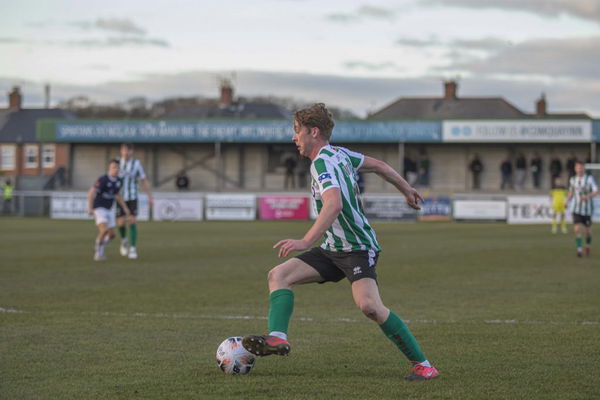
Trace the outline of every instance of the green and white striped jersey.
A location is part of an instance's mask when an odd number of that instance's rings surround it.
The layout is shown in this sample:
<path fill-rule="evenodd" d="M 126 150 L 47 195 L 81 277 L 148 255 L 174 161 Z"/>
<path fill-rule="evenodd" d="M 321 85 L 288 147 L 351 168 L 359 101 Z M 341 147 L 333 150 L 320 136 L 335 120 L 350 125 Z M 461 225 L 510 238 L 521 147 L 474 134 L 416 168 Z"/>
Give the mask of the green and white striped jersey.
<path fill-rule="evenodd" d="M 147 178 L 146 177 L 144 170 L 139 160 L 130 158 L 129 160 L 120 159 L 119 162 L 120 166 L 119 175 L 122 181 L 122 186 L 121 193 L 124 201 L 137 200 L 138 198 L 138 180 Z"/>
<path fill-rule="evenodd" d="M 570 206 L 572 214 L 574 213 L 585 216 L 593 216 L 593 199 L 582 200 L 580 196 L 589 194 L 599 190 L 594 179 L 591 175 L 586 174 L 580 178 L 576 175 L 570 178 L 569 183 L 569 192 L 572 193 L 572 197 Z"/>
<path fill-rule="evenodd" d="M 364 250 L 380 251 L 374 230 L 370 226 L 362 208 L 357 181 L 357 171 L 364 162 L 364 155 L 336 146 L 327 145 L 322 148 L 311 164 L 311 190 L 316 203 L 317 211 L 320 212 L 323 205 L 322 194 L 332 188 L 339 188 L 342 201 L 342 210 L 332 225 L 325 233 L 325 241 L 321 246 L 324 250 L 346 252 Z"/>

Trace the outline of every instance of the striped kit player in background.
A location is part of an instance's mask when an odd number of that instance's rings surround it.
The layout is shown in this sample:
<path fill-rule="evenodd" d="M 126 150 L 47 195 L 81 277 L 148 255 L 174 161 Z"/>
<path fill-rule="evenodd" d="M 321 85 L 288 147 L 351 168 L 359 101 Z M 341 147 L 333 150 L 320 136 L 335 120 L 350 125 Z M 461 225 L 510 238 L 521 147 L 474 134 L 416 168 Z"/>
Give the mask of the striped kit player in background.
<path fill-rule="evenodd" d="M 570 201 L 571 209 L 573 216 L 574 231 L 577 249 L 577 256 L 582 258 L 583 250 L 582 226 L 585 227 L 586 238 L 585 249 L 585 255 L 590 257 L 591 247 L 592 233 L 591 229 L 593 212 L 594 208 L 593 203 L 593 199 L 598 193 L 598 188 L 593 177 L 585 172 L 584 162 L 576 161 L 575 166 L 575 175 L 570 178 L 569 183 L 569 188 L 568 201 Z"/>
<path fill-rule="evenodd" d="M 138 181 L 141 182 L 143 189 L 147 195 L 149 206 L 152 207 L 153 203 L 153 199 L 149 184 L 140 161 L 133 158 L 134 145 L 130 143 L 123 143 L 120 148 L 120 153 L 121 157 L 119 160 L 120 167 L 119 172 L 119 176 L 122 182 L 122 196 L 132 215 L 128 218 L 129 226 L 129 239 L 127 236 L 127 231 L 126 220 L 124 211 L 118 203 L 117 206 L 117 222 L 119 233 L 121 240 L 120 252 L 122 256 L 126 256 L 132 259 L 138 258 L 137 249 L 137 228 L 136 219 L 138 212 Z"/>

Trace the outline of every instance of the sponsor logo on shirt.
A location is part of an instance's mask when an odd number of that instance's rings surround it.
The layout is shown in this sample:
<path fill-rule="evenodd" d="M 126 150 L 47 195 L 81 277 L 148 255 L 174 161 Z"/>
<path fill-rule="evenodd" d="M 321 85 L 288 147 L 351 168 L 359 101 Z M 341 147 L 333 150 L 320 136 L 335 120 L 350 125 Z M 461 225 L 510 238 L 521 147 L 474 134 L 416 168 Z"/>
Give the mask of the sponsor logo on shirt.
<path fill-rule="evenodd" d="M 324 173 L 320 175 L 319 175 L 318 179 L 319 183 L 322 183 L 322 181 L 328 179 L 332 179 L 331 174 L 329 173 Z"/>

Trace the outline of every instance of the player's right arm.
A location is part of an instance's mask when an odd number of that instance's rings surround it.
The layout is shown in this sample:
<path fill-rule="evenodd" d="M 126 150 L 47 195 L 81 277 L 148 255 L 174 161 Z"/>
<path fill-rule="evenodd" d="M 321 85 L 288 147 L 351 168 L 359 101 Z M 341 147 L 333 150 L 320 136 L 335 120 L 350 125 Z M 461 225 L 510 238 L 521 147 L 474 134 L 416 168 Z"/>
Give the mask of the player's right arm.
<path fill-rule="evenodd" d="M 90 187 L 90 188 L 87 193 L 88 213 L 89 215 L 93 215 L 93 200 L 95 195 L 97 191 L 97 187 L 100 185 L 100 181 L 97 181 L 95 185 Z"/>
<path fill-rule="evenodd" d="M 416 189 L 410 186 L 406 180 L 388 164 L 380 160 L 371 157 L 365 156 L 364 161 L 359 170 L 366 172 L 373 172 L 385 180 L 393 185 L 406 197 L 407 203 L 410 207 L 418 210 L 420 209 L 419 202 L 423 202 L 423 199 Z"/>
<path fill-rule="evenodd" d="M 323 205 L 315 222 L 302 239 L 284 239 L 275 244 L 272 248 L 279 248 L 279 257 L 286 257 L 291 251 L 302 250 L 306 249 L 319 238 L 324 235 L 327 229 L 329 229 L 342 210 L 342 201 L 339 187 L 333 187 L 322 193 Z"/>

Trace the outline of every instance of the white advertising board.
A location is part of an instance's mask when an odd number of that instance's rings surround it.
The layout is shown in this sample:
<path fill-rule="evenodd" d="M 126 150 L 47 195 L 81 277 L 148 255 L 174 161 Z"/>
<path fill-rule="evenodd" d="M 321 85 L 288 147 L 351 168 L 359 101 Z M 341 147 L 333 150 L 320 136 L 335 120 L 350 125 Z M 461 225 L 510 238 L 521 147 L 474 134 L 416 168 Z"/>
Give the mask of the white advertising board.
<path fill-rule="evenodd" d="M 442 123 L 442 142 L 449 142 L 571 142 L 590 142 L 592 137 L 592 128 L 591 121 L 579 120 L 497 120 L 493 121 L 485 120 L 447 120 Z"/>
<path fill-rule="evenodd" d="M 92 219 L 92 216 L 88 215 L 87 194 L 86 192 L 53 192 L 51 196 L 50 217 L 54 219 Z"/>
<path fill-rule="evenodd" d="M 87 192 L 52 192 L 51 196 L 50 217 L 54 219 L 92 219 L 92 216 L 89 216 L 87 210 Z M 145 221 L 149 220 L 149 209 L 147 197 L 145 194 L 140 196 L 138 203 L 138 215 L 137 219 L 140 221 Z"/>
<path fill-rule="evenodd" d="M 552 217 L 551 200 L 549 196 L 507 196 L 508 206 L 508 224 L 521 224 L 550 223 Z"/>
<path fill-rule="evenodd" d="M 252 194 L 207 194 L 205 199 L 206 201 L 205 215 L 207 220 L 256 220 L 256 195 Z"/>
<path fill-rule="evenodd" d="M 203 219 L 203 200 L 199 194 L 191 193 L 157 193 L 154 198 L 154 205 L 152 211 L 153 220 L 158 221 L 195 221 Z"/>
<path fill-rule="evenodd" d="M 507 207 L 508 217 L 507 222 L 510 224 L 549 224 L 551 223 L 553 211 L 550 196 L 516 196 L 507 196 L 508 206 Z M 566 213 L 567 222 L 572 222 L 572 215 L 567 209 Z"/>
<path fill-rule="evenodd" d="M 506 205 L 506 201 L 502 200 L 454 200 L 453 207 L 453 218 L 456 220 L 506 220 L 507 214 Z"/>

